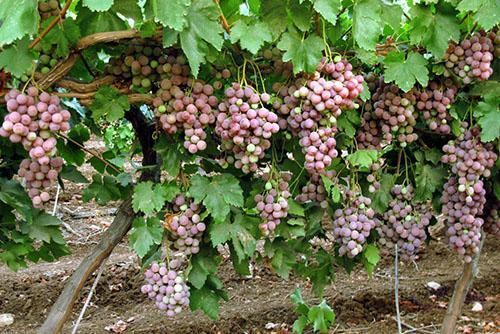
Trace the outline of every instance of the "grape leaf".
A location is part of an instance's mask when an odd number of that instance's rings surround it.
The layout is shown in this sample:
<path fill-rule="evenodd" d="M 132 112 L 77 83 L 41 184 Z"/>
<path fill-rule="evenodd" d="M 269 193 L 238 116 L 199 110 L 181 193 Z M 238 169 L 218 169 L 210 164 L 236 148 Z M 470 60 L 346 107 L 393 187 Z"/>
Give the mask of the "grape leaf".
<path fill-rule="evenodd" d="M 262 21 L 267 24 L 267 25 L 271 31 L 273 37 L 273 41 L 278 39 L 282 33 L 286 30 L 287 24 L 287 1 L 263 0 L 261 4 L 260 10 L 262 14 Z"/>
<path fill-rule="evenodd" d="M 38 11 L 38 0 L 22 0 L 10 1 L 2 0 L 0 3 L 0 47 L 22 38 L 26 35 L 34 35 L 37 31 L 40 17 Z"/>
<path fill-rule="evenodd" d="M 220 263 L 220 257 L 214 254 L 214 252 L 204 248 L 201 252 L 195 255 L 191 259 L 191 268 L 188 276 L 188 280 L 196 289 L 200 289 L 204 286 L 207 279 L 210 275 L 215 273 Z"/>
<path fill-rule="evenodd" d="M 242 20 L 238 20 L 232 28 L 231 33 L 231 42 L 235 44 L 238 40 L 242 48 L 250 51 L 251 53 L 256 54 L 260 49 L 265 42 L 270 42 L 272 39 L 271 33 L 269 29 L 265 23 L 261 22 L 255 22 L 248 24 Z"/>
<path fill-rule="evenodd" d="M 305 32 L 309 30 L 311 23 L 311 18 L 313 13 L 310 8 L 309 4 L 305 2 L 301 3 L 294 1 L 290 4 L 289 9 L 290 15 L 295 25 L 300 31 Z"/>
<path fill-rule="evenodd" d="M 127 18 L 132 18 L 136 23 L 142 21 L 143 17 L 142 12 L 137 0 L 116 0 L 111 8 L 112 12 L 120 14 Z"/>
<path fill-rule="evenodd" d="M 71 139 L 66 141 L 62 140 L 58 140 L 57 145 L 58 152 L 60 156 L 64 158 L 68 163 L 73 163 L 79 165 L 83 164 L 85 161 L 85 155 L 84 151 L 79 147 L 86 141 L 90 139 L 90 131 L 83 124 L 79 124 L 72 127 L 70 131 L 66 136 Z"/>
<path fill-rule="evenodd" d="M 120 188 L 114 178 L 110 176 L 106 176 L 102 177 L 101 175 L 97 174 L 93 176 L 93 181 L 84 191 L 82 198 L 85 202 L 89 202 L 93 197 L 99 205 L 104 205 L 113 200 L 117 200 L 122 197 L 122 193 Z"/>
<path fill-rule="evenodd" d="M 282 38 L 277 45 L 277 47 L 285 52 L 283 55 L 283 61 L 292 61 L 295 74 L 303 71 L 309 73 L 314 72 L 318 63 L 321 58 L 324 47 L 323 41 L 317 35 L 310 35 L 305 39 L 296 31 L 289 29 L 289 31 L 283 34 Z"/>
<path fill-rule="evenodd" d="M 81 172 L 72 165 L 64 165 L 62 170 L 59 174 L 59 176 L 63 179 L 65 179 L 75 183 L 87 183 L 89 182 Z"/>
<path fill-rule="evenodd" d="M 190 308 L 194 311 L 200 309 L 212 319 L 214 320 L 217 319 L 219 312 L 219 301 L 221 297 L 211 290 L 206 287 L 199 289 L 191 289 L 190 292 L 191 294 L 189 299 L 190 301 Z"/>
<path fill-rule="evenodd" d="M 115 31 L 127 29 L 129 27 L 126 22 L 121 19 L 113 9 L 113 6 L 110 11 L 100 12 L 94 12 L 78 3 L 77 8 L 78 15 L 76 20 L 79 27 L 83 36 L 101 32 Z"/>
<path fill-rule="evenodd" d="M 347 156 L 347 161 L 353 166 L 357 166 L 363 168 L 368 168 L 377 160 L 378 156 L 378 152 L 375 150 L 357 150 L 357 151 Z"/>
<path fill-rule="evenodd" d="M 154 244 L 158 245 L 161 243 L 163 236 L 163 228 L 159 219 L 155 217 L 146 218 L 142 217 L 136 217 L 133 222 L 131 230 L 129 236 L 129 241 L 132 247 L 140 258 L 144 257 L 149 251 Z"/>
<path fill-rule="evenodd" d="M 101 12 L 109 10 L 113 4 L 114 0 L 83 0 L 82 2 L 83 6 L 87 7 L 92 11 L 96 11 Z"/>
<path fill-rule="evenodd" d="M 473 16 L 474 20 L 479 23 L 480 26 L 486 30 L 489 30 L 499 24 L 499 17 L 498 10 L 500 7 L 500 0 L 463 0 L 458 4 L 457 9 L 461 11 L 470 11 L 474 13 Z"/>
<path fill-rule="evenodd" d="M 186 15 L 188 14 L 188 10 L 192 0 L 147 0 L 144 7 L 146 18 L 155 18 L 155 20 L 161 23 L 164 27 L 168 27 L 173 29 L 181 32 L 186 23 Z"/>
<path fill-rule="evenodd" d="M 222 32 L 222 28 L 219 22 L 219 10 L 212 0 L 197 0 L 192 3 L 188 10 L 186 17 L 187 25 L 180 34 L 180 43 L 183 50 L 188 59 L 193 76 L 197 77 L 199 70 L 200 64 L 203 63 L 208 52 L 209 45 L 220 51 L 223 43 Z"/>
<path fill-rule="evenodd" d="M 364 265 L 365 269 L 370 277 L 372 275 L 376 265 L 377 265 L 381 258 L 379 249 L 374 245 L 372 244 L 368 244 L 363 251 L 362 256 L 362 261 Z"/>
<path fill-rule="evenodd" d="M 128 111 L 130 109 L 130 105 L 127 96 L 121 93 L 113 87 L 109 86 L 103 86 L 98 90 L 90 107 L 94 120 L 98 121 L 103 118 L 110 122 L 118 120 L 124 117 L 125 111 Z"/>
<path fill-rule="evenodd" d="M 75 45 L 78 40 L 80 39 L 81 35 L 79 28 L 75 20 L 71 19 L 65 19 L 63 25 L 64 26 L 57 25 L 53 28 L 50 31 L 41 42 L 42 46 L 47 46 L 56 45 L 55 54 L 59 56 L 63 57 L 69 55 L 70 46 Z M 42 27 L 46 27 L 49 21 L 45 21 Z"/>
<path fill-rule="evenodd" d="M 22 231 L 27 234 L 32 238 L 37 240 L 41 240 L 48 243 L 52 241 L 58 244 L 64 245 L 65 241 L 63 236 L 59 228 L 61 221 L 56 217 L 39 210 L 37 210 L 33 216 L 33 220 L 30 224 L 22 225 Z"/>
<path fill-rule="evenodd" d="M 425 164 L 418 164 L 416 170 L 417 175 L 415 179 L 416 186 L 415 195 L 415 199 L 419 201 L 427 200 L 432 199 L 433 193 L 437 190 L 441 190 L 445 180 L 447 174 L 444 168 L 440 166 L 433 166 Z"/>
<path fill-rule="evenodd" d="M 308 313 L 308 317 L 309 321 L 313 323 L 313 327 L 314 331 L 319 331 L 323 333 L 327 333 L 330 326 L 334 323 L 335 319 L 335 315 L 333 311 L 327 304 L 324 299 L 320 304 L 315 306 L 311 307 Z"/>
<path fill-rule="evenodd" d="M 412 44 L 419 44 L 425 47 L 436 57 L 442 57 L 448 47 L 449 40 L 457 41 L 460 37 L 460 32 L 458 20 L 454 14 L 450 14 L 439 12 L 433 14 L 430 9 L 416 6 L 411 11 L 413 19 L 410 22 L 411 29 L 410 32 L 410 40 Z"/>
<path fill-rule="evenodd" d="M 309 321 L 307 317 L 308 316 L 302 315 L 296 319 L 293 324 L 292 329 L 294 333 L 302 334 L 304 329 L 308 325 Z"/>
<path fill-rule="evenodd" d="M 381 17 L 383 22 L 384 22 L 396 30 L 400 27 L 403 14 L 403 9 L 399 3 L 393 3 L 381 2 Z"/>
<path fill-rule="evenodd" d="M 353 13 L 352 30 L 354 39 L 361 48 L 368 50 L 375 50 L 376 44 L 384 26 L 384 22 L 381 18 L 381 2 L 377 0 L 362 0 L 354 2 Z"/>
<path fill-rule="evenodd" d="M 133 208 L 136 213 L 140 211 L 147 215 L 150 215 L 157 211 L 161 210 L 166 200 L 167 195 L 166 190 L 161 184 L 155 184 L 151 181 L 138 183 L 135 187 L 132 202 Z"/>
<path fill-rule="evenodd" d="M 26 73 L 32 68 L 33 64 L 34 58 L 33 54 L 29 48 L 29 38 L 24 38 L 14 44 L 4 48 L 0 53 L 0 69 L 3 69 L 8 72 L 17 77 L 19 77 Z"/>
<path fill-rule="evenodd" d="M 383 174 L 380 181 L 381 187 L 374 193 L 370 195 L 372 202 L 372 208 L 379 213 L 383 213 L 387 209 L 389 201 L 391 200 L 391 190 L 394 185 L 395 181 L 394 175 L 388 174 Z"/>
<path fill-rule="evenodd" d="M 322 17 L 335 26 L 337 20 L 337 16 L 340 11 L 342 7 L 342 3 L 341 0 L 314 0 L 314 10 L 318 12 Z"/>
<path fill-rule="evenodd" d="M 220 175 L 217 175 L 211 178 L 199 175 L 194 175 L 191 179 L 191 186 L 188 193 L 194 198 L 196 202 L 203 202 L 208 211 L 216 221 L 223 221 L 227 218 L 231 206 L 241 207 L 243 204 L 243 197 L 242 190 L 237 179 L 233 175 L 227 174 Z"/>
<path fill-rule="evenodd" d="M 498 96 L 498 92 L 484 95 L 484 101 L 480 101 L 477 106 L 474 112 L 474 116 L 477 117 L 477 121 L 481 128 L 481 140 L 484 142 L 489 142 L 494 140 L 500 137 L 500 111 L 499 107 L 500 101 L 500 97 Z"/>
<path fill-rule="evenodd" d="M 427 86 L 429 78 L 428 76 L 427 61 L 421 54 L 414 52 L 409 52 L 406 60 L 404 53 L 391 52 L 386 57 L 384 61 L 385 72 L 384 73 L 384 81 L 388 83 L 394 81 L 403 91 L 408 92 L 414 85 L 417 80 L 423 87 Z"/>

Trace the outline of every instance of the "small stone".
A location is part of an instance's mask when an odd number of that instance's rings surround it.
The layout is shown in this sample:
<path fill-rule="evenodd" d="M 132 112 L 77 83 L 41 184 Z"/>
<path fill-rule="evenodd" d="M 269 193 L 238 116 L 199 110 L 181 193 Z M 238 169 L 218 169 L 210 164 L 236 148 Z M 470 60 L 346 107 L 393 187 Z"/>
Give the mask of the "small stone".
<path fill-rule="evenodd" d="M 436 291 L 441 288 L 441 285 L 439 283 L 432 281 L 431 281 L 426 284 L 426 287 L 432 290 Z"/>
<path fill-rule="evenodd" d="M 471 311 L 476 312 L 481 312 L 483 311 L 483 307 L 481 303 L 477 302 L 474 302 L 473 306 L 471 310 Z"/>
<path fill-rule="evenodd" d="M 14 322 L 14 315 L 9 313 L 5 313 L 7 314 L 0 314 L 0 327 L 8 326 L 13 324 Z"/>

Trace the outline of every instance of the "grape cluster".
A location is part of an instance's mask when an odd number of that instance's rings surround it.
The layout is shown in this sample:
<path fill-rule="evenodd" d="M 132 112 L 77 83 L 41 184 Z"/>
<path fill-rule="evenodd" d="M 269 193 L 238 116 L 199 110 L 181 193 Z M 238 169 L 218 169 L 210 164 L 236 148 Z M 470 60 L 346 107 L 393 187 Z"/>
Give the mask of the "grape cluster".
<path fill-rule="evenodd" d="M 155 301 L 156 307 L 161 310 L 166 312 L 167 316 L 172 317 L 181 312 L 183 308 L 188 307 L 190 294 L 189 287 L 182 276 L 182 272 L 180 270 L 180 263 L 178 259 L 173 259 L 168 264 L 153 262 L 150 267 L 150 268 L 145 271 L 145 276 L 146 284 L 141 287 L 141 292 L 148 295 L 149 298 Z"/>
<path fill-rule="evenodd" d="M 290 78 L 293 74 L 293 64 L 290 62 L 283 62 L 282 57 L 283 52 L 276 47 L 272 48 L 261 50 L 256 56 L 261 57 L 268 62 L 269 62 L 269 66 L 263 66 L 262 73 L 265 74 L 271 74 L 280 76 L 284 78 Z"/>
<path fill-rule="evenodd" d="M 305 156 L 305 168 L 310 174 L 321 173 L 332 163 L 333 159 L 337 157 L 338 153 L 336 149 L 336 141 L 334 137 L 337 128 L 325 127 L 327 128 L 320 128 L 316 131 L 309 132 L 306 136 L 302 137 L 299 142 L 303 149 Z"/>
<path fill-rule="evenodd" d="M 232 163 L 234 160 L 234 166 L 246 173 L 256 171 L 258 167 L 257 162 L 264 157 L 266 151 L 271 145 L 270 139 L 273 134 L 277 133 L 280 129 L 277 114 L 271 111 L 265 106 L 270 100 L 270 95 L 266 93 L 259 94 L 250 86 L 243 87 L 237 83 L 233 83 L 232 86 L 225 91 L 226 101 L 219 103 L 216 121 L 215 132 L 222 140 L 221 149 L 233 153 L 234 157 L 228 158 L 223 162 Z"/>
<path fill-rule="evenodd" d="M 395 244 L 398 244 L 398 250 L 402 255 L 403 260 L 414 260 L 419 250 L 424 244 L 427 237 L 426 228 L 429 224 L 432 217 L 432 214 L 429 207 L 425 205 L 416 205 L 412 203 L 414 195 L 412 186 L 404 187 L 400 185 L 395 185 L 391 191 L 394 199 L 389 202 L 389 208 L 383 215 L 384 224 L 380 224 L 377 228 L 380 238 L 379 242 L 390 251 L 393 250 Z"/>
<path fill-rule="evenodd" d="M 281 173 L 280 177 L 271 178 L 271 173 L 263 173 L 262 178 L 266 183 L 265 187 L 266 191 L 262 194 L 257 194 L 255 197 L 256 207 L 263 221 L 259 226 L 262 233 L 266 235 L 273 232 L 280 223 L 282 218 L 286 218 L 288 214 L 288 199 L 291 195 L 289 191 L 289 185 L 288 183 L 291 179 L 291 173 Z"/>
<path fill-rule="evenodd" d="M 484 230 L 488 233 L 499 238 L 500 238 L 500 217 L 499 213 L 500 209 L 500 202 L 497 200 L 490 209 L 484 220 Z"/>
<path fill-rule="evenodd" d="M 49 200 L 48 192 L 42 190 L 51 185 L 53 180 L 57 180 L 57 175 L 63 164 L 62 158 L 54 158 L 57 152 L 56 147 L 57 141 L 53 133 L 64 132 L 70 129 L 69 120 L 71 115 L 68 111 L 61 108 L 59 97 L 44 92 L 40 93 L 36 87 L 29 87 L 26 94 L 13 89 L 5 95 L 7 109 L 9 113 L 5 116 L 4 121 L 0 129 L 0 136 L 8 138 L 12 143 L 21 143 L 28 152 L 30 159 L 23 162 L 19 171 L 21 177 L 25 177 L 26 185 L 34 205 L 38 207 Z"/>
<path fill-rule="evenodd" d="M 369 168 L 370 172 L 371 173 L 367 175 L 366 180 L 368 181 L 369 185 L 368 190 L 370 193 L 374 193 L 380 189 L 381 185 L 381 184 L 378 180 L 378 172 L 380 169 L 383 163 L 382 159 L 379 159 L 378 161 L 371 164 Z"/>
<path fill-rule="evenodd" d="M 372 149 L 377 150 L 381 149 L 382 145 L 383 138 L 381 126 L 381 123 L 378 121 L 373 112 L 373 105 L 371 101 L 367 101 L 364 105 L 363 111 L 361 119 L 361 123 L 356 135 L 356 140 L 359 148 L 364 149 Z"/>
<path fill-rule="evenodd" d="M 183 55 L 179 55 L 175 56 L 174 50 L 165 50 L 154 42 L 133 42 L 122 57 L 115 58 L 111 58 L 106 68 L 107 72 L 112 75 L 119 76 L 127 80 L 131 80 L 133 88 L 141 88 L 148 91 L 153 88 L 153 84 L 166 78 L 170 80 L 172 84 L 178 86 L 186 84 L 189 76 L 190 70 Z"/>
<path fill-rule="evenodd" d="M 201 221 L 200 213 L 201 209 L 199 205 L 188 199 L 183 195 L 179 195 L 174 199 L 173 206 L 174 212 L 175 214 L 169 222 L 167 228 L 171 231 L 175 238 L 173 246 L 176 251 L 187 255 L 199 253 L 199 244 L 203 233 L 206 229 L 205 223 Z"/>
<path fill-rule="evenodd" d="M 372 96 L 374 111 L 373 116 L 380 124 L 380 129 L 382 134 L 382 138 L 389 144 L 394 140 L 398 141 L 403 148 L 408 144 L 414 142 L 419 137 L 414 132 L 414 127 L 416 123 L 417 114 L 415 113 L 414 106 L 416 102 L 415 94 L 412 91 L 405 93 L 399 90 L 397 86 L 392 84 L 381 86 Z"/>
<path fill-rule="evenodd" d="M 38 10 L 40 14 L 42 20 L 44 20 L 50 17 L 59 15 L 59 4 L 58 0 L 43 0 L 38 3 Z"/>
<path fill-rule="evenodd" d="M 37 65 L 37 69 L 40 73 L 45 74 L 49 73 L 51 69 L 55 67 L 62 58 L 62 57 L 56 55 L 56 51 L 57 45 L 44 44 L 38 43 L 40 44 L 35 45 L 34 50 L 40 52 Z M 23 79 L 25 78 L 21 78 L 22 81 L 28 81 Z M 24 77 L 28 80 L 27 76 Z"/>
<path fill-rule="evenodd" d="M 50 196 L 46 189 L 50 187 L 55 182 L 57 182 L 58 175 L 62 168 L 64 162 L 62 158 L 58 157 L 50 158 L 50 163 L 42 165 L 37 162 L 30 159 L 24 159 L 21 163 L 19 168 L 18 175 L 24 179 L 26 188 L 28 189 L 28 194 L 31 199 L 34 206 L 38 208 L 50 200 Z"/>
<path fill-rule="evenodd" d="M 454 142 L 450 142 L 442 148 L 445 153 L 442 157 L 442 162 L 450 164 L 453 175 L 444 186 L 444 190 L 441 200 L 443 204 L 442 212 L 448 227 L 446 234 L 450 246 L 464 257 L 465 262 L 470 262 L 474 254 L 478 251 L 481 235 L 480 231 L 484 222 L 481 217 L 486 199 L 486 193 L 482 179 L 491 176 L 491 169 L 495 164 L 497 157 L 493 147 L 489 144 L 484 144 L 479 141 L 479 130 L 475 128 L 464 133 Z"/>
<path fill-rule="evenodd" d="M 353 198 L 347 202 L 351 203 L 343 209 L 337 209 L 334 214 L 333 227 L 333 233 L 336 241 L 340 244 L 339 253 L 340 256 L 348 255 L 346 257 L 353 258 L 363 251 L 363 246 L 372 229 L 376 227 L 378 223 L 376 219 L 374 210 L 370 207 L 371 203 L 371 199 L 366 197 L 360 196 L 354 197 L 353 191 L 346 191 L 347 198 Z"/>
<path fill-rule="evenodd" d="M 461 78 L 466 85 L 474 79 L 481 80 L 487 80 L 493 72 L 492 63 L 494 56 L 495 48 L 493 42 L 497 38 L 483 33 L 477 32 L 470 38 L 464 40 L 459 44 L 451 43 L 446 52 L 444 58 L 446 62 L 445 65 L 447 69 L 446 75 L 453 73 Z"/>
<path fill-rule="evenodd" d="M 205 129 L 208 125 L 215 123 L 215 116 L 214 109 L 218 104 L 218 100 L 213 94 L 214 90 L 212 86 L 198 81 L 194 82 L 185 89 L 191 93 L 187 94 L 177 86 L 171 86 L 171 81 L 168 85 L 164 84 L 167 79 L 162 80 L 162 87 L 171 89 L 172 97 L 167 104 L 163 104 L 162 98 L 156 98 L 153 103 L 163 129 L 169 134 L 173 134 L 182 129 L 185 136 L 184 147 L 192 154 L 202 151 L 207 147 L 206 139 L 207 135 Z"/>
<path fill-rule="evenodd" d="M 427 88 L 420 91 L 416 91 L 415 94 L 417 101 L 416 105 L 417 109 L 421 111 L 424 119 L 429 127 L 430 130 L 443 134 L 448 134 L 452 131 L 449 123 L 452 119 L 448 111 L 451 105 L 454 101 L 455 96 L 457 92 L 457 87 L 452 84 L 451 80 L 447 80 L 442 86 L 438 82 L 432 81 L 430 82 Z"/>
<path fill-rule="evenodd" d="M 320 174 L 314 174 L 310 175 L 309 179 L 306 185 L 303 186 L 299 195 L 295 198 L 297 202 L 301 203 L 305 203 L 311 201 L 319 203 L 320 207 L 324 208 L 328 207 L 327 195 L 321 175 L 325 176 L 331 180 L 336 176 L 336 170 L 327 170 Z"/>

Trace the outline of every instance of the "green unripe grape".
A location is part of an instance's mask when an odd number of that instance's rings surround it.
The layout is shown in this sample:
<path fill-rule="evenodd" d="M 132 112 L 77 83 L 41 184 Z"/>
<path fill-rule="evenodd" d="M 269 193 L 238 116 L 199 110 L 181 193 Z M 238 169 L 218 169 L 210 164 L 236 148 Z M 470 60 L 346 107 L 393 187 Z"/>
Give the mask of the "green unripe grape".
<path fill-rule="evenodd" d="M 41 50 L 46 54 L 47 54 L 51 53 L 52 49 L 52 46 L 48 44 L 42 44 Z"/>
<path fill-rule="evenodd" d="M 141 82 L 141 86 L 145 88 L 149 88 L 151 85 L 151 80 L 146 78 L 144 79 L 142 79 Z"/>
<path fill-rule="evenodd" d="M 337 120 L 335 116 L 331 116 L 329 119 L 329 120 L 332 124 L 336 124 L 337 122 Z"/>
<path fill-rule="evenodd" d="M 285 137 L 287 140 L 291 140 L 292 138 L 291 134 L 287 132 L 285 133 Z"/>
<path fill-rule="evenodd" d="M 251 108 L 253 109 L 257 109 L 259 107 L 258 104 L 251 104 Z"/>
<path fill-rule="evenodd" d="M 40 56 L 40 63 L 44 65 L 50 64 L 49 63 L 51 59 L 50 56 L 44 54 Z"/>
<path fill-rule="evenodd" d="M 40 72 L 43 74 L 46 74 L 50 72 L 50 68 L 48 67 L 42 67 Z"/>
<path fill-rule="evenodd" d="M 51 59 L 49 63 L 50 66 L 53 67 L 58 63 L 58 60 L 56 59 Z"/>
<path fill-rule="evenodd" d="M 405 217 L 405 219 L 407 222 L 412 220 L 413 217 L 409 215 Z"/>
<path fill-rule="evenodd" d="M 295 107 L 294 110 L 296 114 L 300 114 L 301 112 L 301 108 L 299 107 Z"/>
<path fill-rule="evenodd" d="M 21 81 L 26 82 L 30 79 L 29 78 L 27 75 L 22 75 L 20 79 Z"/>
<path fill-rule="evenodd" d="M 402 142 L 401 144 L 401 148 L 402 146 L 403 148 L 407 146 L 407 143 L 406 142 Z"/>
<path fill-rule="evenodd" d="M 405 107 L 409 105 L 410 103 L 410 101 L 408 99 L 404 98 L 402 100 L 401 98 L 400 104 Z"/>
<path fill-rule="evenodd" d="M 249 161 L 253 163 L 257 163 L 259 158 L 257 156 L 253 155 L 252 154 L 249 158 Z"/>
<path fill-rule="evenodd" d="M 339 55 L 336 55 L 333 60 L 335 62 L 340 62 L 342 59 L 343 58 Z"/>
<path fill-rule="evenodd" d="M 236 102 L 236 103 L 237 106 L 241 106 L 243 104 L 243 100 L 242 99 L 238 99 Z"/>
<path fill-rule="evenodd" d="M 354 107 L 355 109 L 359 108 L 359 104 L 358 103 L 354 103 Z"/>
<path fill-rule="evenodd" d="M 166 112 L 166 108 L 165 105 L 161 105 L 158 107 L 158 111 L 161 113 L 162 113 Z"/>
<path fill-rule="evenodd" d="M 187 204 L 182 204 L 184 205 L 180 206 L 180 210 L 183 211 L 187 210 L 188 207 Z"/>
<path fill-rule="evenodd" d="M 156 60 L 152 60 L 150 63 L 150 67 L 154 69 L 154 68 L 158 67 L 159 64 L 158 63 Z"/>
<path fill-rule="evenodd" d="M 265 190 L 269 190 L 268 191 L 272 189 L 272 183 L 268 181 L 269 182 L 266 182 L 265 186 Z"/>
<path fill-rule="evenodd" d="M 133 77 L 132 80 L 132 84 L 135 86 L 140 86 L 141 84 L 141 78 L 139 77 Z"/>
<path fill-rule="evenodd" d="M 359 208 L 363 210 L 364 208 L 365 210 L 365 204 L 363 203 L 362 202 L 359 206 Z"/>
<path fill-rule="evenodd" d="M 247 151 L 251 153 L 252 153 L 254 152 L 256 148 L 254 144 L 249 144 L 247 147 Z"/>
<path fill-rule="evenodd" d="M 470 66 L 469 65 L 465 65 L 463 69 L 464 69 L 465 73 L 466 72 L 470 71 Z"/>
<path fill-rule="evenodd" d="M 53 10 L 58 9 L 59 5 L 57 0 L 50 0 L 48 3 L 49 7 Z"/>

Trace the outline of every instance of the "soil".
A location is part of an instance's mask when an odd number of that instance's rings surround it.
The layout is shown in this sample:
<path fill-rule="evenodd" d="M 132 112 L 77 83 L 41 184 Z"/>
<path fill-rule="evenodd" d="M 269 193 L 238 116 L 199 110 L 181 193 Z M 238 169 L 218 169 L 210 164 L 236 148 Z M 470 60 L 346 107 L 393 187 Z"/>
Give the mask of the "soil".
<path fill-rule="evenodd" d="M 256 265 L 251 279 L 243 279 L 235 274 L 229 261 L 223 262 L 219 274 L 230 296 L 229 301 L 222 303 L 219 320 L 213 321 L 199 311 L 192 313 L 187 311 L 172 319 L 167 318 L 139 291 L 142 280 L 138 259 L 124 241 L 116 247 L 107 263 L 91 302 L 79 327 L 78 333 L 215 333 L 290 333 L 292 325 L 297 316 L 289 296 L 299 286 L 306 301 L 317 304 L 320 300 L 311 296 L 309 283 L 293 276 L 287 281 L 281 279 L 264 266 Z M 68 184 L 60 197 L 58 212 L 66 225 L 63 229 L 68 239 L 72 254 L 52 263 L 39 263 L 14 273 L 4 266 L 0 267 L 0 313 L 12 313 L 16 319 L 12 325 L 0 328 L 0 333 L 34 333 L 44 320 L 51 306 L 61 291 L 66 280 L 97 241 L 100 235 L 111 223 L 116 205 L 112 203 L 107 207 L 81 202 L 82 186 Z M 433 242 L 417 263 L 401 263 L 399 272 L 400 288 L 400 305 L 404 333 L 438 333 L 456 279 L 463 268 L 460 259 L 441 242 Z M 339 268 L 335 283 L 327 288 L 324 297 L 336 313 L 337 323 L 331 327 L 330 333 L 397 333 L 395 317 L 393 264 L 391 258 L 384 258 L 371 279 L 361 268 L 348 275 Z M 462 316 L 459 321 L 458 333 L 500 333 L 500 240 L 490 237 L 485 242 L 479 266 L 479 274 L 467 299 Z M 84 288 L 74 308 L 72 318 L 65 326 L 64 333 L 70 333 L 90 290 L 93 278 Z M 439 283 L 441 288 L 432 292 L 425 284 L 432 281 Z M 472 312 L 473 302 L 480 302 L 483 307 L 482 312 Z M 91 168 L 87 166 L 84 174 L 92 174 Z"/>

